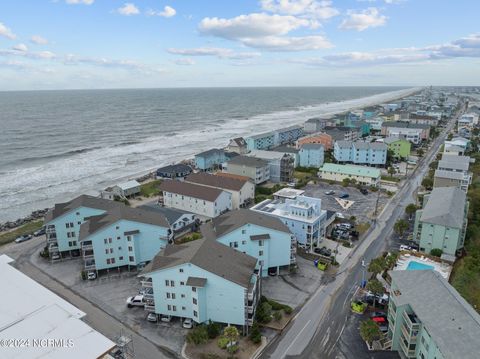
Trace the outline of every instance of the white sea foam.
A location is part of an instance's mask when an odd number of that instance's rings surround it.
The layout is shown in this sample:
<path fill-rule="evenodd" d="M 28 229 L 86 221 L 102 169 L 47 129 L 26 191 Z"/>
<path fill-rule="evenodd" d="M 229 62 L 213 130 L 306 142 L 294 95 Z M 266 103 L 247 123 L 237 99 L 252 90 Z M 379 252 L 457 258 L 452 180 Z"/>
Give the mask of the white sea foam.
<path fill-rule="evenodd" d="M 295 124 L 300 124 L 312 117 L 337 113 L 356 108 L 386 102 L 409 94 L 419 89 L 406 89 L 357 99 L 303 107 L 296 110 L 277 112 L 255 116 L 247 119 L 228 119 L 216 123 L 200 131 L 195 131 L 186 129 L 174 135 L 153 137 L 138 143 L 121 146 L 113 146 L 76 154 L 67 158 L 58 158 L 40 165 L 8 171 L 1 176 L 0 181 L 0 222 L 14 219 L 27 214 L 35 209 L 47 207 L 57 202 L 66 201 L 81 193 L 91 193 L 121 180 L 145 173 L 156 167 L 172 163 L 187 158 L 191 158 L 196 153 L 214 147 L 225 146 L 229 138 L 255 134 Z"/>

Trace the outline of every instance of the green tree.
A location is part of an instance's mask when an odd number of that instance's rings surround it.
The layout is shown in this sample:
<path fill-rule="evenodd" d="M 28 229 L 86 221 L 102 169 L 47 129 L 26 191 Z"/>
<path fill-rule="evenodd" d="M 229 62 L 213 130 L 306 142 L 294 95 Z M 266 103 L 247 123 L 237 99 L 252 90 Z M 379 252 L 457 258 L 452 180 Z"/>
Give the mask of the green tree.
<path fill-rule="evenodd" d="M 251 339 L 253 343 L 257 344 L 261 342 L 261 333 L 260 328 L 257 321 L 254 321 L 250 333 L 250 339 Z"/>
<path fill-rule="evenodd" d="M 405 213 L 411 218 L 413 214 L 415 214 L 417 210 L 417 206 L 413 203 L 411 203 L 407 205 L 405 209 Z"/>
<path fill-rule="evenodd" d="M 408 228 L 409 228 L 409 224 L 405 220 L 401 219 L 394 224 L 394 230 L 399 236 L 403 236 L 403 235 Z"/>
<path fill-rule="evenodd" d="M 345 187 L 349 186 L 351 182 L 352 181 L 348 178 L 344 178 L 342 181 L 342 186 Z"/>
<path fill-rule="evenodd" d="M 196 345 L 205 344 L 208 340 L 208 333 L 206 328 L 204 325 L 200 325 L 193 329 L 187 336 L 187 341 Z"/>
<path fill-rule="evenodd" d="M 239 337 L 239 333 L 237 328 L 234 326 L 229 326 L 224 329 L 224 331 L 223 336 L 227 339 L 228 339 L 230 345 L 227 347 L 227 351 L 231 352 L 229 353 L 233 353 L 238 349 L 237 345 L 233 344 L 238 341 Z"/>
<path fill-rule="evenodd" d="M 425 177 L 422 181 L 422 185 L 425 189 L 430 190 L 433 188 L 433 180 L 429 177 Z"/>
<path fill-rule="evenodd" d="M 256 315 L 257 320 L 261 323 L 268 323 L 271 319 L 272 313 L 272 309 L 271 305 L 267 302 L 263 302 L 258 306 L 257 310 Z"/>
<path fill-rule="evenodd" d="M 282 316 L 281 312 L 279 311 L 275 311 L 273 314 L 274 319 L 277 321 L 281 320 Z"/>
<path fill-rule="evenodd" d="M 362 321 L 360 324 L 360 334 L 363 340 L 370 344 L 375 340 L 378 340 L 381 336 L 381 332 L 379 327 L 378 326 L 373 320 L 369 319 L 370 320 Z"/>
<path fill-rule="evenodd" d="M 220 334 L 221 330 L 221 326 L 219 323 L 213 322 L 210 319 L 207 325 L 208 338 L 213 339 L 215 338 Z"/>
<path fill-rule="evenodd" d="M 389 253 L 385 258 L 386 265 L 386 269 L 392 269 L 394 266 L 398 258 L 398 252 L 394 252 L 396 253 Z"/>
<path fill-rule="evenodd" d="M 433 248 L 430 252 L 431 255 L 437 257 L 441 257 L 442 253 L 443 255 L 443 250 L 439 248 Z"/>
<path fill-rule="evenodd" d="M 374 278 L 379 274 L 386 268 L 386 264 L 385 259 L 384 257 L 379 257 L 372 260 L 371 261 L 368 266 L 368 271 L 373 274 L 372 275 Z"/>
<path fill-rule="evenodd" d="M 367 282 L 366 289 L 373 293 L 374 294 L 374 298 L 373 305 L 375 308 L 376 300 L 376 296 L 379 296 L 383 294 L 384 292 L 384 288 L 382 284 L 379 280 L 374 278 Z"/>
<path fill-rule="evenodd" d="M 391 167 L 388 168 L 388 173 L 391 175 L 389 176 L 394 176 L 392 175 L 396 174 L 396 170 L 395 168 L 391 166 Z"/>
<path fill-rule="evenodd" d="M 420 148 L 416 151 L 418 157 L 423 157 L 424 153 L 424 150 Z"/>

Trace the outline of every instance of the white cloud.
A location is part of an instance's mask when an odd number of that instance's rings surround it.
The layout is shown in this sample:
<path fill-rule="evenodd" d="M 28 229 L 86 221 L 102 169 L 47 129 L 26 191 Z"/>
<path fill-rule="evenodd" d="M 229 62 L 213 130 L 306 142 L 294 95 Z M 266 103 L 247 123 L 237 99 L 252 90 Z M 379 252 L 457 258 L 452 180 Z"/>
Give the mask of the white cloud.
<path fill-rule="evenodd" d="M 16 35 L 7 27 L 2 23 L 0 21 L 0 36 L 3 36 L 9 39 L 13 39 L 12 40 L 16 38 Z"/>
<path fill-rule="evenodd" d="M 16 45 L 15 45 L 11 48 L 14 50 L 22 52 L 27 52 L 28 50 L 27 46 L 25 44 L 21 43 Z"/>
<path fill-rule="evenodd" d="M 33 35 L 30 40 L 32 43 L 40 45 L 44 45 L 48 44 L 48 40 L 43 37 L 39 35 Z"/>
<path fill-rule="evenodd" d="M 136 15 L 140 13 L 139 9 L 132 3 L 125 3 L 122 7 L 118 8 L 117 11 L 118 13 L 125 16 Z"/>
<path fill-rule="evenodd" d="M 192 48 L 188 49 L 170 48 L 166 50 L 171 54 L 185 56 L 212 56 L 223 59 L 247 59 L 259 57 L 261 53 L 251 52 L 236 52 L 231 49 L 226 48 L 204 47 L 199 48 Z"/>
<path fill-rule="evenodd" d="M 75 4 L 73 5 L 79 4 L 90 5 L 94 3 L 94 0 L 66 0 L 66 3 L 69 4 Z"/>
<path fill-rule="evenodd" d="M 358 11 L 349 10 L 347 13 L 348 17 L 340 24 L 339 28 L 349 30 L 363 31 L 369 28 L 377 27 L 382 26 L 386 24 L 387 16 L 381 15 L 378 9 L 374 7 L 371 7 L 364 10 Z"/>
<path fill-rule="evenodd" d="M 190 66 L 195 65 L 195 61 L 193 59 L 189 58 L 181 58 L 174 61 L 176 65 Z"/>
<path fill-rule="evenodd" d="M 242 15 L 230 19 L 216 18 L 204 18 L 199 25 L 199 29 L 201 33 L 240 42 L 245 46 L 272 51 L 301 51 L 322 49 L 332 47 L 329 41 L 323 36 L 319 35 L 315 35 L 299 37 L 290 37 L 286 36 L 289 32 L 304 27 L 311 27 L 316 23 L 311 20 L 290 15 L 284 15 L 260 13 L 252 13 L 254 14 Z"/>
<path fill-rule="evenodd" d="M 292 15 L 324 20 L 339 15 L 341 12 L 332 6 L 332 1 L 322 0 L 323 1 L 307 0 L 261 0 L 260 2 L 263 10 L 275 13 Z"/>
<path fill-rule="evenodd" d="M 165 6 L 163 10 L 164 11 L 158 11 L 150 9 L 146 11 L 146 15 L 149 16 L 159 16 L 168 18 L 176 15 L 176 10 L 173 8 L 169 6 Z"/>

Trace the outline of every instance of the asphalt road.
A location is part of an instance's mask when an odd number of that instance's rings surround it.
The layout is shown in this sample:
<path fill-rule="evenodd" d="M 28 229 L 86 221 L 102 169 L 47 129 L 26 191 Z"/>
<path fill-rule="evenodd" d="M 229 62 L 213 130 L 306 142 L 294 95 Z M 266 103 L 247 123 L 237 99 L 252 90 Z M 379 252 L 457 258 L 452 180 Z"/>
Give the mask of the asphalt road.
<path fill-rule="evenodd" d="M 415 193 L 428 169 L 428 165 L 433 159 L 448 133 L 453 128 L 456 118 L 449 121 L 447 128 L 436 138 L 428 153 L 420 161 L 415 171 L 411 173 L 403 186 L 378 217 L 376 225 L 370 233 L 356 249 L 350 254 L 350 258 L 343 263 L 334 277 L 325 277 L 324 282 L 308 301 L 283 333 L 268 345 L 266 349 L 262 354 L 262 358 L 359 358 L 357 355 L 352 356 L 339 350 L 338 342 L 346 326 L 350 311 L 350 300 L 356 288 L 362 279 L 362 260 L 366 263 L 377 256 L 390 246 L 389 239 L 393 230 L 393 225 L 404 213 L 404 208 L 415 200 Z"/>

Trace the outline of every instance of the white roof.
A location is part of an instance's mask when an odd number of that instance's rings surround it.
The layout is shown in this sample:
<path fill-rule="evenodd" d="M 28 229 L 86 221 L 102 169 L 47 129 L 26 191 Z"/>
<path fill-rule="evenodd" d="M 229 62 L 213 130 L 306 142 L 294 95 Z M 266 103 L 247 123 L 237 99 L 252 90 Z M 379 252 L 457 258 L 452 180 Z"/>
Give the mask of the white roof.
<path fill-rule="evenodd" d="M 0 338 L 64 339 L 63 346 L 50 345 L 46 346 L 30 346 L 21 350 L 13 348 L 0 347 L 0 357 L 28 359 L 33 358 L 68 358 L 73 359 L 96 358 L 107 352 L 116 344 L 86 324 L 80 318 L 84 317 L 85 313 L 8 264 L 14 260 L 5 255 L 0 255 L 0 287 L 4 295 L 0 296 Z M 68 339 L 73 339 L 73 346 L 69 347 Z"/>
<path fill-rule="evenodd" d="M 136 181 L 136 180 L 132 180 L 116 185 L 119 187 L 123 190 L 126 190 L 140 186 L 139 182 Z"/>
<path fill-rule="evenodd" d="M 306 192 L 303 190 L 292 188 L 285 187 L 274 193 L 273 192 L 273 196 L 277 196 L 278 197 L 295 199 L 296 197 L 304 194 Z"/>

